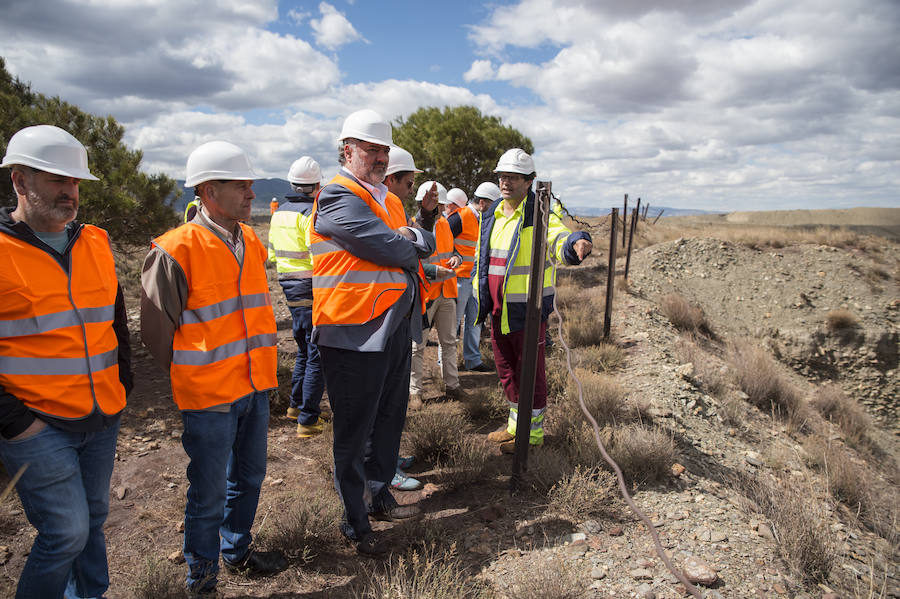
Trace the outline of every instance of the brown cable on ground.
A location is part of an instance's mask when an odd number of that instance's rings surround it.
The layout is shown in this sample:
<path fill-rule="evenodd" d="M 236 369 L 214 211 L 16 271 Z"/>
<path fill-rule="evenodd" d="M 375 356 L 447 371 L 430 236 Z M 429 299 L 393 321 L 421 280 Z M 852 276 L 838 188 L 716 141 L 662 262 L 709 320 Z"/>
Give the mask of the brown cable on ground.
<path fill-rule="evenodd" d="M 579 403 L 582 412 L 591 424 L 595 441 L 604 459 L 614 471 L 616 475 L 621 495 L 632 510 L 644 524 L 652 538 L 657 554 L 669 570 L 685 587 L 688 592 L 698 599 L 704 599 L 699 589 L 688 581 L 682 572 L 676 568 L 662 546 L 655 528 L 650 520 L 636 504 L 628 492 L 622 471 L 618 465 L 607 452 L 600 438 L 598 423 L 588 410 L 584 401 L 582 383 L 575 374 L 571 364 L 571 351 L 563 337 L 562 330 L 563 318 L 557 307 L 556 297 L 554 293 L 553 302 L 553 312 L 558 318 L 558 339 L 565 350 L 567 370 L 577 386 Z M 556 271 L 558 263 L 554 255 L 551 259 L 553 266 L 551 281 L 556 281 Z M 546 215 L 544 206 L 541 202 L 540 210 Z"/>

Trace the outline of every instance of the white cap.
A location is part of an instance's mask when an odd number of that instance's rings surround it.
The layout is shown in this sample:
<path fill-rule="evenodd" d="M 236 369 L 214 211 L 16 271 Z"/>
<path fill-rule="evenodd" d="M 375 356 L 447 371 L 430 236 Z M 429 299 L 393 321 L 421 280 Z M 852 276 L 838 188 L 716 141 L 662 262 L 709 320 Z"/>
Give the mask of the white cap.
<path fill-rule="evenodd" d="M 462 189 L 458 188 L 451 188 L 447 193 L 448 203 L 452 203 L 460 207 L 464 207 L 468 203 L 468 198 L 466 194 Z"/>
<path fill-rule="evenodd" d="M 213 180 L 255 180 L 260 178 L 252 169 L 249 159 L 244 151 L 234 144 L 223 141 L 212 141 L 197 147 L 187 158 L 185 187 L 194 187 L 203 182 Z"/>
<path fill-rule="evenodd" d="M 474 196 L 477 198 L 482 198 L 494 201 L 499 200 L 502 196 L 500 189 L 494 182 L 483 182 L 476 188 Z"/>
<path fill-rule="evenodd" d="M 530 175 L 536 171 L 533 159 L 528 153 L 516 147 L 505 152 L 500 158 L 494 172 L 497 173 L 504 172 L 517 173 L 525 175 Z"/>
<path fill-rule="evenodd" d="M 392 132 L 391 125 L 378 113 L 370 109 L 363 109 L 350 114 L 344 121 L 340 135 L 339 141 L 351 138 L 387 146 L 392 146 Z"/>
<path fill-rule="evenodd" d="M 389 160 L 385 176 L 398 172 L 409 172 L 420 173 L 424 171 L 416 168 L 411 153 L 397 146 L 391 146 L 389 156 Z"/>
<path fill-rule="evenodd" d="M 288 181 L 293 184 L 304 185 L 320 183 L 322 177 L 319 164 L 311 157 L 307 156 L 303 156 L 293 162 L 289 170 L 288 177 Z"/>
<path fill-rule="evenodd" d="M 436 182 L 434 181 L 426 181 L 419 186 L 415 198 L 417 202 L 421 202 L 425 195 Z M 443 184 L 437 183 L 438 197 L 438 204 L 448 204 L 447 191 Z"/>
<path fill-rule="evenodd" d="M 13 135 L 9 142 L 1 167 L 9 167 L 15 165 L 22 165 L 50 173 L 87 180 L 100 180 L 88 171 L 88 159 L 86 150 L 80 142 L 65 130 L 51 125 L 37 125 L 24 128 Z"/>

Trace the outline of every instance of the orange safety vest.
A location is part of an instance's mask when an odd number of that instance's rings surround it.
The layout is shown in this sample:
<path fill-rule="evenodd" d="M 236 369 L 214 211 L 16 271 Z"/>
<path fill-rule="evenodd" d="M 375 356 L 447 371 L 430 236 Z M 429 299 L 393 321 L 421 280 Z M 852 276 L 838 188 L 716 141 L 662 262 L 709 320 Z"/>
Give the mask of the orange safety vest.
<path fill-rule="evenodd" d="M 278 199 L 274 199 L 270 201 L 270 214 L 274 214 L 278 209 L 280 204 L 277 200 Z"/>
<path fill-rule="evenodd" d="M 32 410 L 60 419 L 80 419 L 89 415 L 96 409 L 109 416 L 120 412 L 126 404 L 125 391 L 119 379 L 118 342 L 113 326 L 118 282 L 107 232 L 99 228 L 84 224 L 70 252 L 70 267 L 68 275 L 55 259 L 43 250 L 7 234 L 0 234 L 0 385 Z"/>
<path fill-rule="evenodd" d="M 244 251 L 243 265 L 239 264 L 231 250 L 213 232 L 198 224 L 188 223 L 166 233 L 152 242 L 177 262 L 187 278 L 188 297 L 173 338 L 173 355 L 170 371 L 174 399 L 180 410 L 200 410 L 233 402 L 254 392 L 277 388 L 276 370 L 277 362 L 276 327 L 265 269 L 266 249 L 249 226 L 239 223 L 243 233 Z"/>
<path fill-rule="evenodd" d="M 449 259 L 453 256 L 454 240 L 448 221 L 444 216 L 439 216 L 435 223 L 434 230 L 436 241 L 436 250 L 428 259 L 428 263 L 439 265 L 448 268 Z M 429 284 L 426 293 L 426 300 L 434 300 L 442 295 L 448 298 L 456 298 L 458 294 L 456 277 L 452 277 L 444 281 Z"/>
<path fill-rule="evenodd" d="M 462 261 L 459 267 L 456 268 L 457 277 L 462 278 L 470 278 L 474 267 L 476 250 L 480 227 L 479 219 L 468 206 L 463 206 L 457 211 L 461 220 L 461 232 L 454 240 L 454 245 L 456 250 L 462 257 Z"/>
<path fill-rule="evenodd" d="M 405 292 L 409 282 L 403 268 L 383 266 L 356 256 L 332 242 L 330 238 L 316 232 L 315 225 L 318 203 L 318 195 L 312 212 L 313 226 L 309 229 L 310 251 L 313 256 L 313 322 L 314 326 L 327 325 L 357 325 L 366 323 L 378 317 L 394 304 Z M 364 201 L 371 210 L 390 228 L 395 230 L 407 225 L 407 219 L 400 198 L 389 192 L 385 202 L 387 210 L 381 206 L 363 186 L 348 177 L 338 174 L 328 183 L 343 186 Z"/>

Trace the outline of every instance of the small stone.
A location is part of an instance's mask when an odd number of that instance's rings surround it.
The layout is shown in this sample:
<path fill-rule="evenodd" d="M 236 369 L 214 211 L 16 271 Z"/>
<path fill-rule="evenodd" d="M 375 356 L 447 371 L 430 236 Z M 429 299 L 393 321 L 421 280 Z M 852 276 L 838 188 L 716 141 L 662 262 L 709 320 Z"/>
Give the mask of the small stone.
<path fill-rule="evenodd" d="M 572 544 L 578 543 L 583 544 L 586 542 L 586 535 L 583 533 L 574 533 L 565 535 L 561 538 L 561 542 L 565 544 L 571 543 Z"/>
<path fill-rule="evenodd" d="M 775 540 L 774 534 L 771 527 L 768 523 L 760 523 L 758 527 L 757 532 L 760 536 L 771 540 Z"/>
<path fill-rule="evenodd" d="M 684 575 L 691 583 L 709 586 L 715 583 L 718 578 L 717 574 L 706 562 L 695 556 L 690 556 L 684 562 L 682 568 Z"/>
<path fill-rule="evenodd" d="M 281 485 L 285 482 L 283 478 L 279 478 L 271 481 L 269 483 L 270 486 L 276 486 Z"/>
<path fill-rule="evenodd" d="M 113 490 L 115 495 L 118 500 L 123 500 L 127 493 L 127 488 L 124 486 L 116 486 Z"/>
<path fill-rule="evenodd" d="M 168 561 L 177 564 L 185 563 L 185 559 L 182 550 L 176 550 L 167 556 Z"/>
<path fill-rule="evenodd" d="M 656 595 L 651 586 L 646 583 L 642 583 L 637 589 L 637 596 L 642 599 L 656 599 Z"/>
<path fill-rule="evenodd" d="M 784 595 L 787 594 L 787 589 L 780 583 L 774 583 L 773 585 L 773 589 L 776 593 L 780 595 Z"/>
<path fill-rule="evenodd" d="M 677 477 L 685 472 L 685 467 L 679 463 L 675 462 L 671 467 L 672 474 Z"/>
<path fill-rule="evenodd" d="M 607 574 L 605 570 L 599 567 L 594 567 L 591 571 L 590 575 L 592 579 L 597 580 L 601 580 L 605 578 Z"/>
<path fill-rule="evenodd" d="M 178 521 L 175 526 L 176 532 L 183 533 L 185 529 L 185 525 L 183 519 L 182 521 Z"/>
<path fill-rule="evenodd" d="M 607 531 L 609 535 L 615 537 L 622 536 L 624 531 L 623 530 L 621 526 L 614 526 Z"/>
<path fill-rule="evenodd" d="M 693 376 L 694 372 L 694 367 L 693 363 L 689 362 L 684 364 L 683 364 L 675 369 L 675 374 L 679 376 L 684 379 L 689 379 Z"/>
<path fill-rule="evenodd" d="M 747 463 L 757 468 L 762 467 L 764 463 L 759 459 L 755 457 L 749 455 L 744 458 Z"/>
<path fill-rule="evenodd" d="M 630 571 L 629 574 L 633 579 L 638 580 L 648 580 L 653 578 L 653 575 L 651 571 L 645 568 L 637 568 Z"/>

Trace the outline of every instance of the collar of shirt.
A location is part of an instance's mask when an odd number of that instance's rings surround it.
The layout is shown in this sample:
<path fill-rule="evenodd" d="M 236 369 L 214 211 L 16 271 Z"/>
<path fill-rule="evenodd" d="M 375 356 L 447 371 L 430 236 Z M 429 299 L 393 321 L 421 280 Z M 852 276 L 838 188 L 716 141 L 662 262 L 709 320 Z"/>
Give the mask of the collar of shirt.
<path fill-rule="evenodd" d="M 386 209 L 386 203 L 385 203 L 388 190 L 386 186 L 380 183 L 378 185 L 374 186 L 357 177 L 343 166 L 341 170 L 342 170 L 345 175 L 351 177 L 361 184 L 366 189 L 367 189 L 381 206 Z"/>
<path fill-rule="evenodd" d="M 500 222 L 511 219 L 521 219 L 524 215 L 524 208 L 526 203 L 526 199 L 523 199 L 512 214 L 508 218 L 504 212 L 504 201 L 499 202 L 494 214 L 496 220 Z"/>
<path fill-rule="evenodd" d="M 201 204 L 197 214 L 203 225 L 223 240 L 233 250 L 241 246 L 243 241 L 242 238 L 240 226 L 236 224 L 234 232 L 229 232 L 206 215 L 203 205 Z"/>
<path fill-rule="evenodd" d="M 476 217 L 480 216 L 480 213 L 476 206 L 472 204 L 467 204 L 466 206 Z"/>

